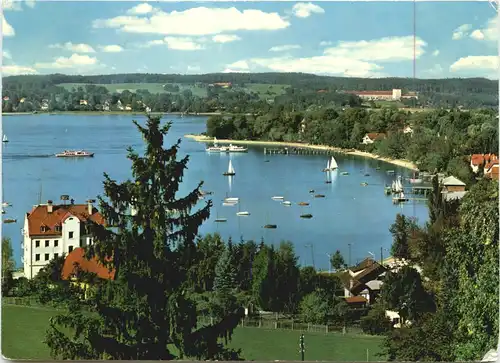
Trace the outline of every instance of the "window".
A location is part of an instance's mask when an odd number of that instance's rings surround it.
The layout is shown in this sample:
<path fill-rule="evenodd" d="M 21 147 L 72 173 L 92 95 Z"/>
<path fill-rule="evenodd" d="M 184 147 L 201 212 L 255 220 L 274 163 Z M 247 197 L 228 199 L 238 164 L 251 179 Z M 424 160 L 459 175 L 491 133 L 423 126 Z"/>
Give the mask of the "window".
<path fill-rule="evenodd" d="M 49 259 L 49 254 L 47 254 L 49 253 L 45 254 L 45 261 L 48 261 Z"/>
<path fill-rule="evenodd" d="M 74 234 L 74 233 L 75 232 L 71 231 L 69 233 L 69 238 L 72 239 Z"/>
<path fill-rule="evenodd" d="M 58 258 L 58 253 L 55 253 L 54 256 L 55 259 Z"/>
<path fill-rule="evenodd" d="M 35 260 L 38 261 L 40 260 L 40 254 L 36 254 L 35 256 Z"/>
<path fill-rule="evenodd" d="M 73 246 L 69 246 L 68 248 L 69 252 L 72 252 L 73 250 Z"/>
<path fill-rule="evenodd" d="M 40 247 L 40 240 L 36 240 L 35 243 L 35 247 L 38 247 L 36 248 Z"/>
<path fill-rule="evenodd" d="M 58 232 L 62 231 L 61 230 L 61 226 L 60 225 L 56 225 L 55 227 L 55 231 Z"/>
<path fill-rule="evenodd" d="M 58 240 L 54 240 L 54 247 L 58 247 Z"/>
<path fill-rule="evenodd" d="M 45 240 L 45 247 L 49 247 L 50 243 L 50 240 Z"/>

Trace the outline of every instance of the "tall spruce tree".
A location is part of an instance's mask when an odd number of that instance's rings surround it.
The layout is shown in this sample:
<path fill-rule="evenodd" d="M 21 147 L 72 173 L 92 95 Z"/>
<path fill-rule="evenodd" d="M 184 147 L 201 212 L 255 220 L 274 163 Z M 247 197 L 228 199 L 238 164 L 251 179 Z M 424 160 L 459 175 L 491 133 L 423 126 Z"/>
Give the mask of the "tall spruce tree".
<path fill-rule="evenodd" d="M 240 318 L 241 311 L 235 311 L 209 325 L 197 329 L 196 307 L 186 294 L 187 279 L 190 262 L 195 250 L 195 239 L 200 225 L 209 217 L 211 202 L 193 212 L 190 211 L 199 201 L 201 183 L 185 197 L 176 197 L 189 157 L 178 160 L 180 140 L 168 149 L 163 148 L 165 138 L 172 124 L 161 125 L 160 117 L 148 116 L 145 127 L 134 121 L 145 142 L 145 151 L 142 157 L 130 147 L 127 156 L 132 162 L 132 179 L 119 184 L 105 173 L 104 192 L 107 200 L 99 196 L 100 210 L 107 223 L 107 227 L 89 222 L 87 227 L 94 237 L 95 243 L 87 249 L 87 257 L 97 256 L 102 263 L 116 271 L 114 280 L 97 285 L 94 300 L 95 314 L 84 314 L 76 304 L 66 313 L 52 318 L 46 337 L 46 342 L 54 358 L 99 360 L 106 359 L 135 360 L 169 360 L 180 358 L 231 360 L 238 359 L 237 353 L 226 349 L 219 342 L 219 338 L 230 337 Z M 177 357 L 173 352 L 173 345 L 178 352 Z"/>

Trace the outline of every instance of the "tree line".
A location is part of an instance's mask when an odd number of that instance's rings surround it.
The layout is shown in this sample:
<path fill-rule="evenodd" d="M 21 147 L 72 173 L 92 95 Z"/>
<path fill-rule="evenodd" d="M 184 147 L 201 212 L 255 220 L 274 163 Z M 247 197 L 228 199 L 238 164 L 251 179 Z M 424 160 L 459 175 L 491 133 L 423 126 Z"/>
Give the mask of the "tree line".
<path fill-rule="evenodd" d="M 235 115 L 230 117 L 212 116 L 207 119 L 206 135 L 220 139 L 239 139 L 296 142 L 325 145 L 349 149 L 353 148 L 396 159 L 404 159 L 412 161 L 423 171 L 438 172 L 447 171 L 465 182 L 472 182 L 474 178 L 469 166 L 469 156 L 474 153 L 498 153 L 498 122 L 494 111 L 485 109 L 468 111 L 442 109 L 415 113 L 388 108 L 373 111 L 357 108 L 327 108 L 306 112 L 297 112 L 280 105 L 264 115 L 256 116 Z M 386 138 L 364 146 L 361 142 L 366 133 L 384 133 Z M 411 132 L 404 132 L 409 125 Z"/>

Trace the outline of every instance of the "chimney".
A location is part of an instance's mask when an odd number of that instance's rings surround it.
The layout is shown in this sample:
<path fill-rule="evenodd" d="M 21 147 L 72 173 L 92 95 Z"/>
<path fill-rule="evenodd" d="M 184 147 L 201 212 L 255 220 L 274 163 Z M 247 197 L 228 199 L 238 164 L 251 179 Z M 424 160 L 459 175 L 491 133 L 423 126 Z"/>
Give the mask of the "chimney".
<path fill-rule="evenodd" d="M 53 204 L 52 200 L 48 200 L 47 203 L 47 211 L 48 213 L 52 213 L 53 211 Z"/>
<path fill-rule="evenodd" d="M 92 215 L 93 213 L 93 202 L 94 204 L 95 200 L 90 199 L 88 200 L 87 201 L 87 211 L 89 215 Z"/>

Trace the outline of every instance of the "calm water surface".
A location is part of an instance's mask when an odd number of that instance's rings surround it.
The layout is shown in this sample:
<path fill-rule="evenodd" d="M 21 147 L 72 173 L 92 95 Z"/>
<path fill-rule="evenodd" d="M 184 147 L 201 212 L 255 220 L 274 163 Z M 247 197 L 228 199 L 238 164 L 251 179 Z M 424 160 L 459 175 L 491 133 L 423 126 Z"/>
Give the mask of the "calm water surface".
<path fill-rule="evenodd" d="M 411 171 L 378 161 L 354 156 L 336 155 L 340 172 L 333 174 L 333 184 L 325 184 L 325 173 L 321 172 L 327 161 L 326 155 L 263 155 L 263 148 L 251 148 L 248 153 L 236 155 L 206 154 L 204 144 L 183 138 L 184 134 L 204 132 L 206 118 L 199 117 L 187 118 L 164 117 L 164 121 L 171 119 L 174 123 L 166 141 L 170 144 L 182 138 L 181 153 L 190 155 L 190 161 L 180 193 L 188 193 L 201 179 L 205 182 L 203 190 L 215 192 L 210 196 L 214 203 L 211 218 L 202 225 L 200 233 L 218 232 L 224 237 L 239 241 L 241 237 L 258 241 L 262 238 L 269 244 L 278 244 L 282 239 L 294 242 L 301 264 L 328 269 L 328 254 L 340 248 L 347 261 L 351 243 L 351 262 L 367 257 L 371 251 L 379 258 L 381 247 L 386 258 L 391 244 L 391 236 L 388 229 L 398 212 L 417 218 L 422 224 L 427 218 L 427 209 L 424 203 L 410 203 L 402 207 L 394 206 L 390 197 L 384 195 L 383 186 L 394 178 L 385 172 L 393 169 L 398 174 L 409 176 Z M 131 119 L 145 120 L 137 116 L 34 115 L 3 117 L 3 130 L 10 142 L 3 145 L 3 186 L 4 200 L 12 203 L 3 218 L 17 218 L 17 223 L 3 225 L 3 235 L 12 238 L 16 262 L 20 265 L 20 245 L 24 216 L 39 200 L 40 191 L 42 203 L 49 199 L 59 201 L 61 195 L 68 194 L 79 204 L 102 193 L 103 172 L 107 172 L 113 179 L 120 181 L 131 177 L 130 162 L 126 157 L 127 145 L 142 151 L 142 141 Z M 81 148 L 95 152 L 95 157 L 86 159 L 63 159 L 54 157 L 55 152 Z M 222 206 L 222 199 L 227 196 L 240 197 L 239 205 L 231 207 Z M 230 179 L 221 175 L 227 168 L 230 157 L 237 175 Z M 278 195 L 294 203 L 289 208 L 270 198 Z M 326 198 L 314 198 L 309 192 L 311 188 Z M 251 212 L 251 216 L 237 217 L 238 210 Z M 266 224 L 275 224 L 279 227 L 273 230 L 261 228 Z M 313 219 L 301 219 L 300 214 L 312 213 Z M 227 223 L 214 223 L 217 217 L 227 218 Z M 309 202 L 310 206 L 300 207 L 297 202 Z M 340 175 L 341 171 L 349 171 L 348 177 Z M 359 184 L 365 181 L 370 185 L 364 187 Z"/>

